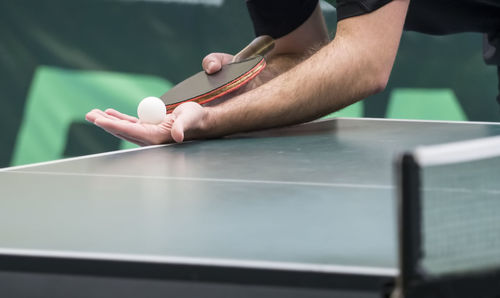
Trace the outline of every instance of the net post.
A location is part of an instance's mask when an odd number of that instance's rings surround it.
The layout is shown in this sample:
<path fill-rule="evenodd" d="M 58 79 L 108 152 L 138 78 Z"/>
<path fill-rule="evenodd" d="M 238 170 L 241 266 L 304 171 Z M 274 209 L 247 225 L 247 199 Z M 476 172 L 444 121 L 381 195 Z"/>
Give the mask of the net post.
<path fill-rule="evenodd" d="M 421 220 L 420 189 L 420 168 L 413 154 L 405 151 L 396 161 L 396 174 L 398 217 L 398 234 L 399 268 L 400 271 L 396 285 L 394 296 L 404 297 L 406 289 L 410 286 L 410 282 L 416 278 L 419 271 L 418 262 L 422 255 L 421 246 L 421 230 L 420 232 Z"/>

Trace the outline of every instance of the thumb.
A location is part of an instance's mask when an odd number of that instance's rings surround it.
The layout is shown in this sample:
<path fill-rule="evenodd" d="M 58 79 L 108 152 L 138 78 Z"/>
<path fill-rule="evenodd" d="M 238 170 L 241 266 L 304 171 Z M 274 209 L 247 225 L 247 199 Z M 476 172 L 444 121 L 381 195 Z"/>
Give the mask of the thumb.
<path fill-rule="evenodd" d="M 178 106 L 173 112 L 175 119 L 171 131 L 171 135 L 175 142 L 180 143 L 184 141 L 186 131 L 195 131 L 200 129 L 203 116 L 203 107 L 196 103 L 192 102 L 188 102 Z"/>
<path fill-rule="evenodd" d="M 230 63 L 233 57 L 232 55 L 224 53 L 211 53 L 204 58 L 202 62 L 202 66 L 206 73 L 208 74 L 212 74 L 217 72 L 221 69 L 223 65 Z"/>
<path fill-rule="evenodd" d="M 178 118 L 174 124 L 171 131 L 171 135 L 174 141 L 178 143 L 182 143 L 184 139 L 184 125 L 180 122 L 182 121 L 177 121 L 179 120 Z"/>

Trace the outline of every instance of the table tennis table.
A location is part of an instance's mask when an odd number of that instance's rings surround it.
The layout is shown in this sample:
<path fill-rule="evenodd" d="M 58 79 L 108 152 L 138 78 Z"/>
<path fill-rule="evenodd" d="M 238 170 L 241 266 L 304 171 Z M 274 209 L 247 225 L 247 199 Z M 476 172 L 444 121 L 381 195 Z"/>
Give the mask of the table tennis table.
<path fill-rule="evenodd" d="M 395 196 L 394 160 L 400 153 L 418 146 L 500 135 L 500 124 L 480 123 L 338 118 L 289 127 L 239 135 L 218 139 L 148 147 L 93 155 L 0 170 L 0 291 L 8 297 L 371 297 L 389 296 L 399 272 Z"/>

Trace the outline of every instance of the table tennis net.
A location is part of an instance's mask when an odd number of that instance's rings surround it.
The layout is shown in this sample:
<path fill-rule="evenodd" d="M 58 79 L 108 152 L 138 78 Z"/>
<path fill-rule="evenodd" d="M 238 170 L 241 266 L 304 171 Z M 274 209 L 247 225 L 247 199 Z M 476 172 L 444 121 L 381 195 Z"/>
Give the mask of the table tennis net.
<path fill-rule="evenodd" d="M 420 181 L 419 185 L 420 211 L 420 259 L 417 264 L 427 275 L 436 276 L 451 274 L 464 274 L 472 272 L 500 268 L 500 138 L 494 137 L 483 139 L 424 148 L 417 150 L 417 162 L 419 169 Z"/>

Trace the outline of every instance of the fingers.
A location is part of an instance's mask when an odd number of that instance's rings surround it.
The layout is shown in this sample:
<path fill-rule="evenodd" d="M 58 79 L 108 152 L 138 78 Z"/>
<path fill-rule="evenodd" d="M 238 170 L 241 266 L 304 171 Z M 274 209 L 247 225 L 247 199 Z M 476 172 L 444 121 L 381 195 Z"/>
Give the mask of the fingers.
<path fill-rule="evenodd" d="M 136 123 L 139 121 L 138 118 L 121 113 L 113 109 L 106 109 L 106 111 L 102 111 L 98 109 L 93 109 L 93 110 L 86 114 L 86 120 L 94 123 L 97 118 L 102 117 L 103 117 L 114 120 L 122 120 L 127 121 L 132 123 Z"/>
<path fill-rule="evenodd" d="M 228 54 L 224 53 L 211 53 L 204 58 L 202 62 L 202 66 L 206 73 L 208 74 L 212 74 L 217 72 L 221 69 L 223 65 L 230 63 L 232 61 L 233 55 Z"/>
<path fill-rule="evenodd" d="M 104 111 L 98 109 L 94 109 L 86 114 L 86 120 L 92 123 L 113 135 L 117 137 L 142 146 L 165 143 L 173 141 L 170 133 L 174 117 L 173 115 L 167 115 L 166 119 L 161 123 L 157 125 L 142 123 L 135 117 L 124 114 L 113 109 L 108 109 Z"/>
<path fill-rule="evenodd" d="M 139 140 L 143 140 L 147 135 L 147 131 L 143 126 L 132 123 L 127 121 L 110 119 L 106 117 L 100 117 L 95 120 L 94 124 L 115 135 L 119 135 L 122 137 L 126 137 L 132 139 Z"/>
<path fill-rule="evenodd" d="M 102 120 L 98 120 L 98 119 L 103 118 L 108 119 L 112 121 L 121 121 L 121 120 L 100 110 L 96 109 L 93 110 L 86 114 L 86 120 L 93 123 L 97 125 L 96 122 L 102 122 Z M 102 128 L 105 130 L 116 137 L 120 138 L 139 145 L 143 146 L 146 145 L 142 142 L 134 139 L 132 139 L 124 135 L 122 135 L 114 131 L 108 130 L 106 128 Z"/>
<path fill-rule="evenodd" d="M 88 121 L 93 123 L 95 120 L 99 115 L 98 113 L 99 111 L 98 109 L 94 109 L 92 110 L 86 114 L 85 119 Z"/>
<path fill-rule="evenodd" d="M 115 117 L 119 119 L 129 121 L 133 123 L 137 123 L 139 120 L 138 118 L 125 114 L 113 109 L 106 109 L 105 112 L 107 114 Z"/>
<path fill-rule="evenodd" d="M 93 109 L 93 110 L 86 114 L 86 120 L 94 123 L 97 118 L 104 117 L 110 119 L 117 120 L 117 118 L 111 115 L 109 115 L 102 111 L 98 109 Z"/>

